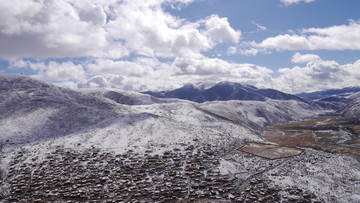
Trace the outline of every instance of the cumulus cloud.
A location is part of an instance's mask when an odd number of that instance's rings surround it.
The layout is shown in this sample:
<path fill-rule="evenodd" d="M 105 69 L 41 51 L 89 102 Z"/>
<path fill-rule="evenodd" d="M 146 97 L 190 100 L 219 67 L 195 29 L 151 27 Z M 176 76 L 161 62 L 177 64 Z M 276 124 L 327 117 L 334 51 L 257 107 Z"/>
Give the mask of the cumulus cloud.
<path fill-rule="evenodd" d="M 10 68 L 19 68 L 28 69 L 35 73 L 32 77 L 55 83 L 61 86 L 67 86 L 74 87 L 75 81 L 79 87 L 114 87 L 131 90 L 159 89 L 176 87 L 185 80 L 191 82 L 185 75 L 189 75 L 194 79 L 205 73 L 214 78 L 217 73 L 214 69 L 218 68 L 223 63 L 219 60 L 213 60 L 216 64 L 203 63 L 208 67 L 202 67 L 196 64 L 192 67 L 199 69 L 181 73 L 180 69 L 173 63 L 175 58 L 182 60 L 189 58 L 212 61 L 204 58 L 203 53 L 222 43 L 239 43 L 242 31 L 233 29 L 227 19 L 217 15 L 213 15 L 192 21 L 174 16 L 167 12 L 165 7 L 180 9 L 195 0 L 151 0 L 147 1 L 117 0 L 92 0 L 88 1 L 72 0 L 57 1 L 53 0 L 30 0 L 25 2 L 18 0 L 3 0 L 0 6 L 0 58 L 11 61 Z M 78 65 L 70 61 L 74 58 L 82 62 Z M 57 62 L 57 58 L 61 58 L 63 62 Z M 232 72 L 228 71 L 225 75 Z"/>
<path fill-rule="evenodd" d="M 0 6 L 0 15 L 1 19 L 0 24 L 0 57 L 5 58 L 9 58 L 32 57 L 36 58 L 59 57 L 69 57 L 90 56 L 95 54 L 107 46 L 108 42 L 106 38 L 106 33 L 103 27 L 96 24 L 103 20 L 103 12 L 100 8 L 95 12 L 99 13 L 91 17 L 89 16 L 83 20 L 79 17 L 79 11 L 69 1 L 61 1 L 49 0 L 35 1 L 3 0 Z"/>
<path fill-rule="evenodd" d="M 124 89 L 124 90 L 139 91 L 151 90 L 156 91 L 178 88 L 187 83 L 193 83 L 207 81 L 212 82 L 229 81 L 246 83 L 261 86 L 271 82 L 271 70 L 264 67 L 257 66 L 253 64 L 240 64 L 230 63 L 220 59 L 202 57 L 204 58 L 177 58 L 173 63 L 166 63 L 150 58 L 140 58 L 133 61 L 129 64 L 122 61 L 113 62 L 101 60 L 87 65 L 88 72 L 94 74 L 91 78 L 82 81 L 78 83 L 79 88 L 98 87 L 108 87 Z M 126 66 L 129 68 L 120 68 L 120 66 Z"/>
<path fill-rule="evenodd" d="M 307 63 L 305 67 L 296 66 L 292 68 L 284 68 L 279 70 L 280 75 L 278 78 L 274 78 L 273 81 L 272 87 L 286 92 L 292 93 L 309 92 L 322 90 L 326 89 L 347 87 L 356 85 L 360 78 L 360 60 L 356 61 L 355 63 L 342 65 L 334 61 L 315 60 Z"/>
<path fill-rule="evenodd" d="M 264 40 L 256 46 L 263 48 L 281 50 L 360 50 L 360 23 L 355 21 L 350 21 L 349 25 L 332 26 L 325 28 L 314 28 L 304 29 L 299 36 L 299 34 L 286 34 L 268 38 Z"/>
<path fill-rule="evenodd" d="M 206 58 L 204 53 L 223 43 L 231 43 L 228 54 L 256 55 L 261 52 L 266 54 L 273 50 L 360 50 L 360 22 L 351 21 L 348 25 L 335 26 L 324 28 L 311 28 L 296 32 L 268 38 L 259 43 L 253 42 L 240 43 L 242 32 L 232 28 L 227 18 L 214 15 L 192 21 L 176 17 L 165 11 L 164 7 L 180 9 L 194 0 L 151 0 L 147 1 L 115 0 L 92 0 L 88 1 L 72 0 L 57 1 L 53 0 L 3 0 L 0 6 L 0 58 L 11 60 L 9 68 L 27 69 L 34 73 L 32 77 L 56 83 L 61 86 L 85 88 L 109 87 L 135 91 L 174 89 L 188 83 L 194 83 L 204 81 L 214 82 L 227 81 L 246 83 L 261 87 L 271 87 L 292 93 L 340 87 L 351 86 L 360 80 L 360 61 L 350 64 L 341 65 L 334 61 L 324 61 L 318 55 L 295 53 L 290 61 L 303 65 L 279 70 L 279 77 L 274 78 L 270 69 L 252 64 L 231 63 L 218 58 Z M 282 0 L 285 5 L 297 4 L 299 0 Z M 82 56 L 80 65 L 70 60 Z M 265 26 L 252 22 L 260 30 L 266 30 Z M 55 62 L 50 58 L 62 58 L 61 62 Z M 18 58 L 34 58 L 28 60 Z M 311 2 L 311 0 L 306 0 L 302 2 Z"/>
<path fill-rule="evenodd" d="M 253 65 L 255 64 L 244 64 L 230 63 L 226 61 L 216 58 L 204 58 L 200 59 L 186 58 L 182 58 L 174 61 L 172 66 L 176 71 L 176 75 L 181 76 L 183 75 L 188 76 L 201 76 L 202 80 L 211 81 L 215 82 L 224 81 L 228 81 L 241 82 L 256 85 L 263 85 L 271 79 L 271 75 L 272 71 L 264 67 Z"/>
<path fill-rule="evenodd" d="M 77 65 L 70 61 L 60 63 L 53 61 L 47 63 L 41 62 L 34 62 L 22 60 L 11 61 L 10 68 L 16 68 L 29 69 L 38 73 L 31 76 L 38 79 L 47 81 L 52 82 L 79 81 L 85 79 L 87 75 L 82 65 L 77 64 Z"/>
<path fill-rule="evenodd" d="M 240 40 L 241 32 L 233 29 L 226 18 L 215 15 L 193 22 L 178 18 L 165 11 L 163 6 L 178 7 L 189 3 L 193 0 L 177 0 L 173 1 L 167 0 L 134 1 L 126 0 L 121 1 L 113 0 L 90 1 L 68 0 L 64 1 L 48 0 L 30 0 L 25 2 L 17 0 L 3 0 L 0 6 L 0 57 L 5 59 L 26 57 L 31 58 L 48 58 L 81 57 L 122 58 L 133 54 L 154 57 L 182 57 L 189 56 L 200 57 L 201 53 L 210 49 L 219 43 L 229 42 L 236 43 Z"/>
<path fill-rule="evenodd" d="M 294 63 L 303 63 L 319 61 L 320 59 L 321 58 L 317 55 L 313 54 L 305 54 L 295 53 L 292 57 L 291 61 Z"/>
<path fill-rule="evenodd" d="M 215 41 L 222 42 L 229 42 L 238 43 L 240 39 L 241 35 L 241 31 L 237 31 L 232 28 L 229 23 L 227 18 L 221 18 L 217 15 L 213 15 L 208 18 L 204 20 L 205 28 L 205 35 L 208 36 Z"/>
<path fill-rule="evenodd" d="M 303 2 L 308 3 L 313 2 L 317 0 L 280 0 L 283 4 L 287 6 L 297 4 L 301 2 Z"/>
<path fill-rule="evenodd" d="M 96 75 L 84 81 L 82 81 L 78 84 L 79 88 L 110 88 L 111 86 L 109 82 L 108 83 L 108 79 L 101 75 Z"/>

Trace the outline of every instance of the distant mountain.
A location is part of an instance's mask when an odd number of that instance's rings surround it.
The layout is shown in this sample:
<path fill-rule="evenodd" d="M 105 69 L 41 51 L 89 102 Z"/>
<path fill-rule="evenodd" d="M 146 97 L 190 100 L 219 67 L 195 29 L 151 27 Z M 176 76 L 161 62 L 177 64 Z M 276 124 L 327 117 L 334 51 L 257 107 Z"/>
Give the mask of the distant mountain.
<path fill-rule="evenodd" d="M 342 97 L 344 98 L 349 96 L 355 93 L 360 92 L 360 87 L 345 87 L 347 88 L 337 89 L 332 89 L 321 91 L 314 92 L 308 93 L 304 93 L 296 94 L 296 96 L 311 100 L 315 100 L 322 99 L 330 97 Z"/>
<path fill-rule="evenodd" d="M 208 88 L 201 88 L 197 86 L 192 84 L 188 84 L 178 89 L 173 90 L 169 91 L 153 92 L 150 91 L 142 93 L 147 94 L 161 98 L 175 98 L 193 101 L 196 102 L 201 103 L 209 101 L 225 101 L 232 100 L 255 101 L 264 101 L 268 99 L 281 100 L 294 100 L 303 102 L 307 103 L 307 101 L 296 96 L 288 94 L 272 89 L 259 89 L 253 86 L 230 82 L 220 82 Z"/>
<path fill-rule="evenodd" d="M 308 93 L 302 93 L 295 95 L 297 96 L 308 100 L 312 100 L 317 104 L 325 108 L 337 110 L 343 107 L 354 99 L 359 98 L 360 96 L 360 87 L 346 87 L 348 88 L 337 89 L 333 89 Z"/>

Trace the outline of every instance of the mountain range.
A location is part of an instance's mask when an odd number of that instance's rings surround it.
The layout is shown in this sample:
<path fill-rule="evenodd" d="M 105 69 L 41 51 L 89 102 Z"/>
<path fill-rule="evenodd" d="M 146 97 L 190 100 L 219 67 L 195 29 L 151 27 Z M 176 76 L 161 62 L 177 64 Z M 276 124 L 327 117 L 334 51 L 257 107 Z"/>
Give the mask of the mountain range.
<path fill-rule="evenodd" d="M 163 98 L 175 98 L 187 100 L 196 102 L 201 103 L 209 101 L 226 101 L 230 100 L 259 101 L 264 101 L 268 99 L 281 100 L 294 100 L 304 102 L 306 103 L 307 101 L 301 98 L 294 95 L 288 94 L 272 89 L 259 89 L 253 86 L 230 82 L 221 82 L 207 88 L 202 88 L 193 84 L 188 84 L 178 89 L 168 91 L 152 92 L 151 91 L 143 92 L 142 93 L 151 95 L 156 97 Z"/>
<path fill-rule="evenodd" d="M 203 130 L 209 128 L 208 132 L 228 133 L 234 136 L 244 136 L 259 139 L 258 136 L 265 127 L 272 125 L 313 116 L 322 111 L 319 106 L 313 105 L 298 97 L 269 89 L 258 89 L 252 86 L 223 82 L 206 89 L 201 89 L 191 85 L 187 85 L 182 88 L 172 91 L 171 94 L 180 98 L 160 98 L 149 95 L 131 92 L 125 92 L 113 89 L 90 89 L 72 90 L 59 87 L 24 76 L 12 75 L 0 75 L 0 86 L 1 90 L 0 101 L 0 126 L 2 130 L 0 137 L 1 143 L 23 143 L 50 139 L 63 138 L 67 136 L 100 139 L 99 143 L 111 143 L 116 145 L 116 141 L 111 140 L 109 134 L 119 137 L 115 140 L 131 140 L 140 137 L 152 140 L 152 136 L 163 137 L 157 141 L 162 141 L 168 136 L 201 134 L 205 137 Z M 245 101 L 223 101 L 241 97 Z M 231 132 L 227 129 L 238 129 L 237 132 L 247 132 L 242 134 Z M 203 103 L 181 100 L 186 98 L 204 102 Z M 138 139 L 139 143 L 130 142 L 137 145 L 143 142 Z M 163 92 L 164 95 L 171 95 Z M 107 136 L 103 137 L 106 131 Z M 234 127 L 228 128 L 229 125 Z"/>
<path fill-rule="evenodd" d="M 335 110 L 339 110 L 350 102 L 355 99 L 360 98 L 360 87 L 345 87 L 347 88 L 337 89 L 333 89 L 327 90 L 308 93 L 302 93 L 295 95 L 301 97 L 307 100 L 311 100 L 324 108 Z"/>

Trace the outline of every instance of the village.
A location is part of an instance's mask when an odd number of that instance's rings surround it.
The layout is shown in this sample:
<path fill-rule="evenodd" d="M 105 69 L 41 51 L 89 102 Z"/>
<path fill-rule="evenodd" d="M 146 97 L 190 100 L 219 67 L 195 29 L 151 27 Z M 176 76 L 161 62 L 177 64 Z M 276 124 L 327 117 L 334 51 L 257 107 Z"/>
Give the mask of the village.
<path fill-rule="evenodd" d="M 296 188 L 276 188 L 268 186 L 265 180 L 260 176 L 254 176 L 245 181 L 230 175 L 222 175 L 219 170 L 219 153 L 210 146 L 195 146 L 191 145 L 182 150 L 176 148 L 170 151 L 166 151 L 161 154 L 154 154 L 152 149 L 147 150 L 141 155 L 132 150 L 122 154 L 117 154 L 93 147 L 82 151 L 64 148 L 60 148 L 48 153 L 38 162 L 35 156 L 31 163 L 24 162 L 27 152 L 21 151 L 11 160 L 8 175 L 4 180 L 9 186 L 9 193 L 3 197 L 6 202 L 140 202 L 187 202 L 197 200 L 206 200 L 214 202 L 318 202 L 315 195 Z"/>

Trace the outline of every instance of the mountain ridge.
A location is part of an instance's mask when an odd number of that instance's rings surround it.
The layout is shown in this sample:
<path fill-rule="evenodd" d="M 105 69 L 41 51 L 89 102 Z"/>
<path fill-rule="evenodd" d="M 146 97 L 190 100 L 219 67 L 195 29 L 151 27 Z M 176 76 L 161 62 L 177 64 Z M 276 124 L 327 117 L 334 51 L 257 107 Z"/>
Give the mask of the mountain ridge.
<path fill-rule="evenodd" d="M 224 101 L 233 100 L 256 101 L 264 101 L 268 99 L 283 100 L 295 100 L 303 102 L 308 104 L 308 101 L 294 95 L 289 94 L 273 89 L 260 89 L 250 85 L 245 85 L 240 83 L 226 82 L 221 82 L 205 89 L 192 84 L 187 84 L 184 86 L 174 90 L 157 92 L 147 91 L 142 93 L 161 98 L 175 98 L 193 101 L 198 103 L 202 103 L 210 101 Z"/>
<path fill-rule="evenodd" d="M 339 110 L 346 106 L 346 105 L 352 101 L 357 98 L 360 98 L 360 87 L 358 86 L 354 86 L 352 87 L 348 87 L 337 89 L 330 89 L 326 90 L 307 93 L 303 93 L 297 94 L 295 95 L 305 99 L 310 100 L 326 109 Z"/>

